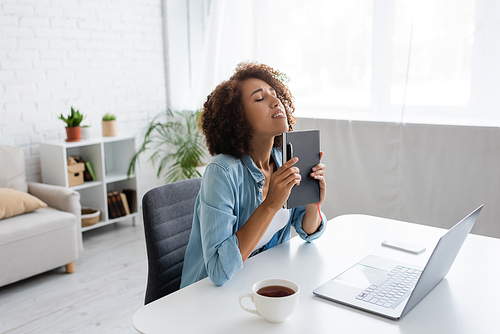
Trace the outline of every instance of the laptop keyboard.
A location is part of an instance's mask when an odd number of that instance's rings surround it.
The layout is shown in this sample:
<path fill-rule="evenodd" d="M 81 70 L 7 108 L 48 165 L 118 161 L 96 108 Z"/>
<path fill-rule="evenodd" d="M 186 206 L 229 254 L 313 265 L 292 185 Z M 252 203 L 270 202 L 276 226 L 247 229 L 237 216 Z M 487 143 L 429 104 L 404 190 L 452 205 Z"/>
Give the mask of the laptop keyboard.
<path fill-rule="evenodd" d="M 388 308 L 397 303 L 398 303 L 405 294 L 414 287 L 420 276 L 423 271 L 401 266 L 397 266 L 386 275 L 390 276 L 384 281 L 373 284 L 366 289 L 357 296 L 356 299 Z"/>

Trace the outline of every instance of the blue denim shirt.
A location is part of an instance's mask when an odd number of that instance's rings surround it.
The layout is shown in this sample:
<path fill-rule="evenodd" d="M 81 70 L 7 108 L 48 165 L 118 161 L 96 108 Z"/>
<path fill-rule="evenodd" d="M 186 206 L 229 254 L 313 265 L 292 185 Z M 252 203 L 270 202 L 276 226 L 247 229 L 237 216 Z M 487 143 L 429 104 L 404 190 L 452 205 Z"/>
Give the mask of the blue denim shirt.
<path fill-rule="evenodd" d="M 196 199 L 191 233 L 184 260 L 181 283 L 181 288 L 185 287 L 208 276 L 214 284 L 220 286 L 230 279 L 242 268 L 243 264 L 236 233 L 245 223 L 262 202 L 262 189 L 265 183 L 265 177 L 255 164 L 250 156 L 244 156 L 240 159 L 227 155 L 217 155 L 206 168 L 199 193 Z M 309 242 L 317 238 L 324 232 L 326 219 L 323 213 L 321 225 L 314 234 L 308 235 L 302 228 L 302 219 L 305 212 L 305 206 L 291 209 L 289 221 L 286 226 L 277 232 L 263 248 L 267 249 L 290 239 L 291 226 L 293 226 L 300 237 Z M 277 167 L 281 167 L 282 157 L 281 153 L 277 148 L 273 148 L 272 155 Z"/>

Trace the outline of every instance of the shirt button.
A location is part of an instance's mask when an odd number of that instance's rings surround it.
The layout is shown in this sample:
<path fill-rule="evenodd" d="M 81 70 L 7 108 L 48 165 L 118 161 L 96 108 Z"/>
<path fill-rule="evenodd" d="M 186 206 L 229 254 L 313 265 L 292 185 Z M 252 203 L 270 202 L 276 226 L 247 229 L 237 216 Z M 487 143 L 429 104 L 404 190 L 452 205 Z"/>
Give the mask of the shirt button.
<path fill-rule="evenodd" d="M 262 192 L 262 188 L 259 188 L 259 192 Z"/>

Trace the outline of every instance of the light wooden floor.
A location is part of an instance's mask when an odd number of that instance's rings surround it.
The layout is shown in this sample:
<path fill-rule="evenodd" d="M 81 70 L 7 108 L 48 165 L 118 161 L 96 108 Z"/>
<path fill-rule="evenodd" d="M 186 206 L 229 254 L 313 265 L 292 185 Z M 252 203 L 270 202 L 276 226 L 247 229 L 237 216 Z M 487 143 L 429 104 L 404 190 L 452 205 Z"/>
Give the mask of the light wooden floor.
<path fill-rule="evenodd" d="M 64 267 L 0 288 L 0 333 L 137 333 L 132 325 L 133 313 L 143 305 L 147 271 L 147 264 L 142 223 L 139 221 L 134 227 L 131 222 L 123 222 L 88 231 L 83 234 L 85 250 L 77 261 L 75 273 L 66 275 Z"/>

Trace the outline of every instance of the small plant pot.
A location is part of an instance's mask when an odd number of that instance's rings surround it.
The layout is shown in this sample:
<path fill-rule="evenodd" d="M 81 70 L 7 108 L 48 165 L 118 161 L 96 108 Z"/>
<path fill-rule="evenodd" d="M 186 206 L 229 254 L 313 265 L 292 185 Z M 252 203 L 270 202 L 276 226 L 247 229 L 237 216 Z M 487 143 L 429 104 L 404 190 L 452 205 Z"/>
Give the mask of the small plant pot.
<path fill-rule="evenodd" d="M 66 141 L 69 142 L 73 142 L 80 141 L 81 139 L 81 127 L 79 126 L 75 127 L 66 127 L 67 138 Z"/>
<path fill-rule="evenodd" d="M 115 120 L 111 121 L 102 121 L 102 135 L 103 137 L 112 136 L 117 136 L 118 132 L 117 127 L 117 121 Z"/>
<path fill-rule="evenodd" d="M 82 127 L 81 130 L 81 138 L 84 139 L 90 139 L 92 136 L 92 128 L 90 127 Z"/>

